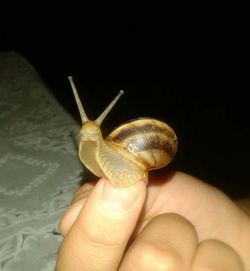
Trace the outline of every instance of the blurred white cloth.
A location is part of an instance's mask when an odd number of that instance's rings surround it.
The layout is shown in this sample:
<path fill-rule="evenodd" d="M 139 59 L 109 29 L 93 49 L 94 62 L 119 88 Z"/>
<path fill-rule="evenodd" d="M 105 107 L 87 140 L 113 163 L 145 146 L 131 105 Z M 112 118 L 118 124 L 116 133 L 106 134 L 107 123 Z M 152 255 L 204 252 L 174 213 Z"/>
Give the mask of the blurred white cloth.
<path fill-rule="evenodd" d="M 22 56 L 14 52 L 1 52 L 0 57 L 0 270 L 23 270 L 27 271 L 54 270 L 57 251 L 62 237 L 56 233 L 59 220 L 70 201 L 81 180 L 82 167 L 77 156 L 77 150 L 72 135 L 79 130 L 79 125 L 62 107 L 44 84 L 35 70 Z"/>

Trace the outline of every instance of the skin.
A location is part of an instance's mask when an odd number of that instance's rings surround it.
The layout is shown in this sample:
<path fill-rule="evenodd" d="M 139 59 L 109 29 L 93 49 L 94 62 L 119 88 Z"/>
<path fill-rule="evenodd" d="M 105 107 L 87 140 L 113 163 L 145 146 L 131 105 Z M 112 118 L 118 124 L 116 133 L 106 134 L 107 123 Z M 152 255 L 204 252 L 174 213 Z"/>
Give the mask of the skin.
<path fill-rule="evenodd" d="M 205 271 L 211 270 L 228 271 L 250 271 L 250 221 L 248 200 L 235 203 L 220 191 L 213 187 L 189 175 L 179 172 L 175 172 L 162 175 L 152 175 L 147 189 L 143 181 L 124 189 L 114 188 L 106 179 L 101 179 L 95 184 L 86 184 L 81 187 L 62 219 L 60 225 L 60 230 L 64 238 L 59 250 L 56 267 L 57 271 L 99 270 L 106 271 L 160 270 Z"/>

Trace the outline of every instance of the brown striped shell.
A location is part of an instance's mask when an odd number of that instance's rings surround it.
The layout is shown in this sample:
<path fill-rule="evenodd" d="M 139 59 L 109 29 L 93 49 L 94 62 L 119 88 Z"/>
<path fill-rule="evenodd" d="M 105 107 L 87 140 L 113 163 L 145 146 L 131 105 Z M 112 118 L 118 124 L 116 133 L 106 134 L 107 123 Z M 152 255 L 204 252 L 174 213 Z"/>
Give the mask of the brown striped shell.
<path fill-rule="evenodd" d="M 166 166 L 173 158 L 177 150 L 177 138 L 172 128 L 165 123 L 155 119 L 149 118 L 139 118 L 123 124 L 117 128 L 106 138 L 107 142 L 111 142 L 118 147 L 117 149 L 125 155 L 131 160 L 135 163 L 140 165 L 141 168 L 148 171 Z"/>

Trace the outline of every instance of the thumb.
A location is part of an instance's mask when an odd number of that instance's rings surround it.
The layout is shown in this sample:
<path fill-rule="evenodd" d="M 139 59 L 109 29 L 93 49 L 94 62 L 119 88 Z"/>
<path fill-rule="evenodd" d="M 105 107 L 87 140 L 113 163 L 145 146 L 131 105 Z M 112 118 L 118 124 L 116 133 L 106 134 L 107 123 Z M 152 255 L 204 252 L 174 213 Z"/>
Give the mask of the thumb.
<path fill-rule="evenodd" d="M 146 195 L 146 186 L 144 180 L 126 188 L 114 188 L 109 182 L 104 179 L 100 179 L 90 195 L 85 205 L 81 210 L 74 223 L 65 237 L 61 245 L 58 256 L 56 268 L 57 271 L 80 270 L 95 270 L 110 271 L 117 270 L 125 249 L 127 243 L 134 229 L 141 211 Z"/>

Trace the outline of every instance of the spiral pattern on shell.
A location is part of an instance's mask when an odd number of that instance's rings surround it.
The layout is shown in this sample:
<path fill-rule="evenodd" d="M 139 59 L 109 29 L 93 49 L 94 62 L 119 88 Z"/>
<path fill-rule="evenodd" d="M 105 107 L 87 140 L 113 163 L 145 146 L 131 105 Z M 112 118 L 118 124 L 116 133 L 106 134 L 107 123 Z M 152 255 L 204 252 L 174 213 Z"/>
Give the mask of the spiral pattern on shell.
<path fill-rule="evenodd" d="M 130 159 L 137 164 L 142 168 L 146 170 L 150 170 L 160 168 L 166 166 L 173 158 L 177 150 L 177 139 L 176 135 L 171 127 L 165 123 L 161 121 L 155 119 L 149 118 L 140 118 L 128 122 L 124 124 L 115 129 L 106 139 L 109 142 L 117 146 L 117 150 L 125 155 Z"/>

